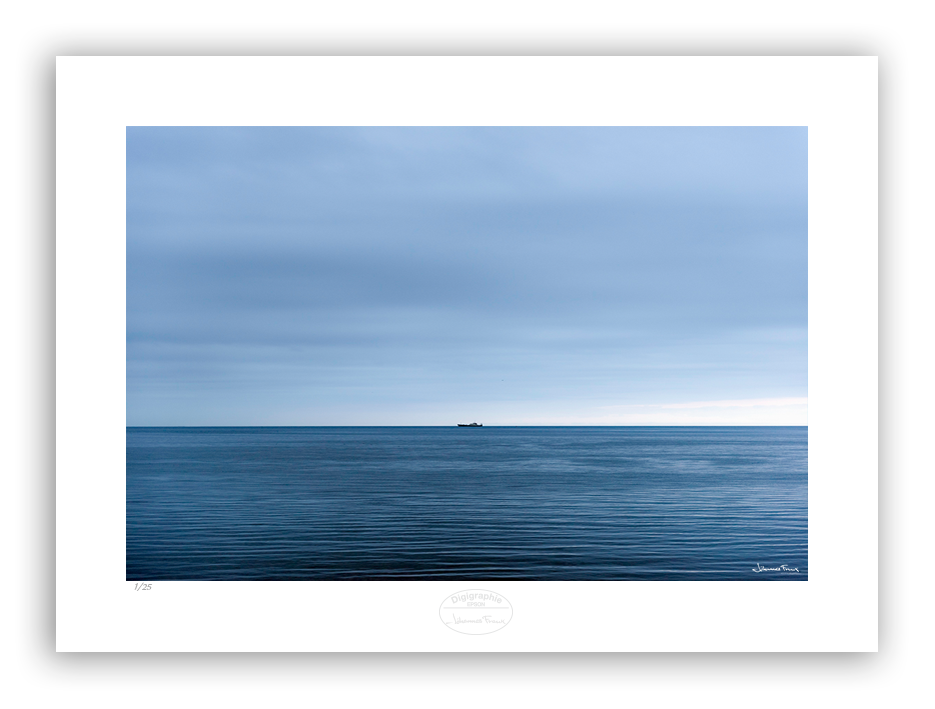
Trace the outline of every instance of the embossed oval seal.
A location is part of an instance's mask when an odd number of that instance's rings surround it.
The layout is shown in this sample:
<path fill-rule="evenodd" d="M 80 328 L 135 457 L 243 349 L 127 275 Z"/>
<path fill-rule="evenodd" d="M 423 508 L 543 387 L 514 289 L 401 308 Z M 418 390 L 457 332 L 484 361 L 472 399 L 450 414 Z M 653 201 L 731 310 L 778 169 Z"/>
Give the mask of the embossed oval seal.
<path fill-rule="evenodd" d="M 474 635 L 489 634 L 502 628 L 512 619 L 513 609 L 508 600 L 496 592 L 478 589 L 470 589 L 452 594 L 445 598 L 440 607 L 439 614 L 442 621 L 448 627 L 457 632 Z"/>

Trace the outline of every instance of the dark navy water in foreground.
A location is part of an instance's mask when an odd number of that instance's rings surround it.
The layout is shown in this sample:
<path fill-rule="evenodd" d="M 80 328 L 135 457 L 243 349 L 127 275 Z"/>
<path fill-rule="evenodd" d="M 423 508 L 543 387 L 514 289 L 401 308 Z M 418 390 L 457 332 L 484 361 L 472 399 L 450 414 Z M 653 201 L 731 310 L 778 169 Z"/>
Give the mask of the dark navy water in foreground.
<path fill-rule="evenodd" d="M 127 428 L 127 580 L 486 580 L 807 580 L 808 565 L 807 427 L 507 427 L 459 428 L 296 427 L 292 428 Z"/>

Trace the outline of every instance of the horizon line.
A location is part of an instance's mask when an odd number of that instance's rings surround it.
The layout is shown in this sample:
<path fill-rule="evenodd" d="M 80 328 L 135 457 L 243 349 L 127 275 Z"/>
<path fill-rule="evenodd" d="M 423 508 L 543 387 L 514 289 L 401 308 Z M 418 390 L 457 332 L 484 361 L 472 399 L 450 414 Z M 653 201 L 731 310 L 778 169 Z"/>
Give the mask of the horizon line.
<path fill-rule="evenodd" d="M 703 423 L 687 424 L 642 424 L 482 424 L 474 427 L 455 424 L 292 424 L 126 424 L 125 428 L 456 428 L 460 427 L 473 428 L 605 428 L 697 428 L 708 427 L 712 428 L 769 427 L 792 427 L 807 428 L 809 424 L 734 424 L 730 423 L 718 424 Z"/>

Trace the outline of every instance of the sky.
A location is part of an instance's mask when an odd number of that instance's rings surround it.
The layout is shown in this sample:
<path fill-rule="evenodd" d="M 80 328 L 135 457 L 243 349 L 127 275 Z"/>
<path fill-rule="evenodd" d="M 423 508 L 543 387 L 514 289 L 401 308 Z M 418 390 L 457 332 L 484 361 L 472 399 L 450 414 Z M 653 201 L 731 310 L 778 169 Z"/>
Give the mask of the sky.
<path fill-rule="evenodd" d="M 447 425 L 475 421 L 490 425 L 610 425 L 807 424 L 807 127 L 294 127 L 127 127 L 127 425 Z"/>

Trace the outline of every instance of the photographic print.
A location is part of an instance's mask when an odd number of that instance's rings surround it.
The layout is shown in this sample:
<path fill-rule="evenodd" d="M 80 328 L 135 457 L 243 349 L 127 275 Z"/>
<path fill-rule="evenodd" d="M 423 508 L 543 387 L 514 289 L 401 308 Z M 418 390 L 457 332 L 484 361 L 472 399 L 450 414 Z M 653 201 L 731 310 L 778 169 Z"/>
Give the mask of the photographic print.
<path fill-rule="evenodd" d="M 807 581 L 809 564 L 808 378 L 809 132 L 806 126 L 545 126 L 321 127 L 127 126 L 126 131 L 126 580 L 135 581 L 421 581 L 603 581 Z"/>

